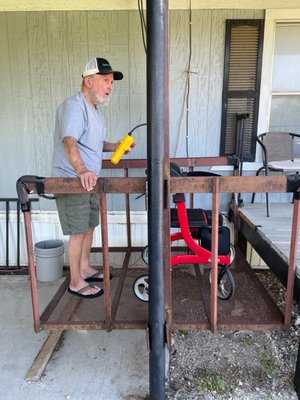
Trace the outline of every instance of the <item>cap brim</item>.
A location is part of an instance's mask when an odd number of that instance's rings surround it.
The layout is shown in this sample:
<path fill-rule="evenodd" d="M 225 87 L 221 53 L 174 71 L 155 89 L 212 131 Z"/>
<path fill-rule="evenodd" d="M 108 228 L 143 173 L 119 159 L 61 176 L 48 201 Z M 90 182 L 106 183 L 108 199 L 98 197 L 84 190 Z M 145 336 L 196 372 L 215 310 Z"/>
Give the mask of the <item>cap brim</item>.
<path fill-rule="evenodd" d="M 114 76 L 114 80 L 122 80 L 123 78 L 123 73 L 119 71 L 115 71 L 113 72 Z"/>
<path fill-rule="evenodd" d="M 96 73 L 100 75 L 104 75 L 113 74 L 114 76 L 114 80 L 122 80 L 123 78 L 123 73 L 119 71 L 109 71 L 105 72 L 98 72 Z"/>

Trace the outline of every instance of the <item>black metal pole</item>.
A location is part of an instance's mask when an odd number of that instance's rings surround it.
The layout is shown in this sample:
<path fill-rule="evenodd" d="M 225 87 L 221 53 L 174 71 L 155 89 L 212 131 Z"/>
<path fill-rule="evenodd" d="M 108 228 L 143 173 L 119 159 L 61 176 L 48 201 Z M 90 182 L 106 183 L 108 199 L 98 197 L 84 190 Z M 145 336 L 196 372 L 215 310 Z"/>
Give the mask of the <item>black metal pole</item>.
<path fill-rule="evenodd" d="M 298 397 L 299 400 L 300 396 L 300 343 L 299 341 L 298 349 L 298 353 L 297 357 L 296 368 L 294 378 L 294 387 Z"/>
<path fill-rule="evenodd" d="M 18 199 L 16 203 L 17 221 L 17 267 L 19 270 L 20 266 L 20 203 Z"/>
<path fill-rule="evenodd" d="M 150 353 L 149 361 L 150 371 L 150 400 L 165 400 L 165 354 L 166 334 L 165 311 L 165 261 L 164 256 L 166 227 L 164 221 L 166 180 L 165 171 L 165 144 L 168 131 L 168 14 L 168 0 L 147 0 L 147 114 L 148 126 L 147 130 L 148 188 L 149 192 L 148 201 L 148 232 L 149 254 L 149 331 Z"/>
<path fill-rule="evenodd" d="M 10 200 L 6 200 L 6 268 L 9 268 L 9 215 L 10 209 L 9 204 Z"/>

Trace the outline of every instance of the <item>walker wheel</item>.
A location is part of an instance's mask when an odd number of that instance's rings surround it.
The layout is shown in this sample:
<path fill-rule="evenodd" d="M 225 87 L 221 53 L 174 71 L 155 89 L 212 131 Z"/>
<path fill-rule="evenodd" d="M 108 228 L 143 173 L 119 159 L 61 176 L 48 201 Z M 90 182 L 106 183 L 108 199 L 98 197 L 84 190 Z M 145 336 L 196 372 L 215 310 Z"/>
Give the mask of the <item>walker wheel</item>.
<path fill-rule="evenodd" d="M 219 299 L 224 300 L 229 300 L 234 295 L 235 289 L 235 284 L 233 276 L 230 270 L 225 266 L 219 266 L 218 269 L 219 269 L 218 274 L 218 282 L 217 295 Z M 211 282 L 211 272 L 210 270 L 209 278 L 210 284 Z"/>
<path fill-rule="evenodd" d="M 147 274 L 142 274 L 136 278 L 133 284 L 133 292 L 136 297 L 140 300 L 144 302 L 148 302 L 149 300 L 149 275 Z"/>
<path fill-rule="evenodd" d="M 142 258 L 144 262 L 148 265 L 148 245 L 146 245 L 142 251 Z"/>
<path fill-rule="evenodd" d="M 232 264 L 234 260 L 236 255 L 235 247 L 231 242 L 230 245 L 230 265 Z"/>

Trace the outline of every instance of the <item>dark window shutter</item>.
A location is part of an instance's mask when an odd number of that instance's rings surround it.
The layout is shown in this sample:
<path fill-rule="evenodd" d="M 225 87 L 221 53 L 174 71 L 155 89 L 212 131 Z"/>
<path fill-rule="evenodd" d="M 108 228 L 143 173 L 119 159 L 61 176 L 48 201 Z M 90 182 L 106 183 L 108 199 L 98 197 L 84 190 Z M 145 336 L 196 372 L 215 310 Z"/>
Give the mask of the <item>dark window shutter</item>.
<path fill-rule="evenodd" d="M 241 138 L 237 138 L 237 115 L 244 114 L 250 114 L 243 124 L 244 128 L 243 145 L 243 161 L 254 161 L 255 157 L 258 115 L 259 97 L 261 77 L 261 73 L 264 20 L 226 20 L 226 33 L 224 75 L 222 106 L 222 119 L 220 153 L 222 155 L 230 155 L 237 154 L 237 145 Z"/>

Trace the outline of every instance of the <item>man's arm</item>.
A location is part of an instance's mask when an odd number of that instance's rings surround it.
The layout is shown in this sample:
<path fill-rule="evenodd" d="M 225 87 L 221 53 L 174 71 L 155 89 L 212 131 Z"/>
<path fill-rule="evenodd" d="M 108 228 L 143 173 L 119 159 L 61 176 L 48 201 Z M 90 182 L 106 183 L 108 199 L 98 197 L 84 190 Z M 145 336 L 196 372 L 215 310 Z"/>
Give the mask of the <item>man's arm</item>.
<path fill-rule="evenodd" d="M 121 141 L 120 139 L 119 141 L 115 143 L 104 141 L 103 146 L 103 152 L 113 152 L 117 149 L 118 145 L 122 142 Z"/>
<path fill-rule="evenodd" d="M 104 141 L 103 148 L 103 152 L 115 152 L 118 147 L 122 141 L 123 140 L 120 140 L 114 143 Z M 131 147 L 124 153 L 126 154 L 130 153 L 132 149 Z"/>
<path fill-rule="evenodd" d="M 89 171 L 84 163 L 80 154 L 77 142 L 75 138 L 70 136 L 68 136 L 63 139 L 64 149 L 67 156 L 71 164 L 75 170 L 79 177 L 82 185 L 85 190 L 91 191 L 96 184 L 97 180 L 97 176 L 95 172 Z"/>
<path fill-rule="evenodd" d="M 76 139 L 74 137 L 68 136 L 63 139 L 64 149 L 67 156 L 71 164 L 75 170 L 78 175 L 80 175 L 80 174 L 88 171 L 81 157 Z"/>

